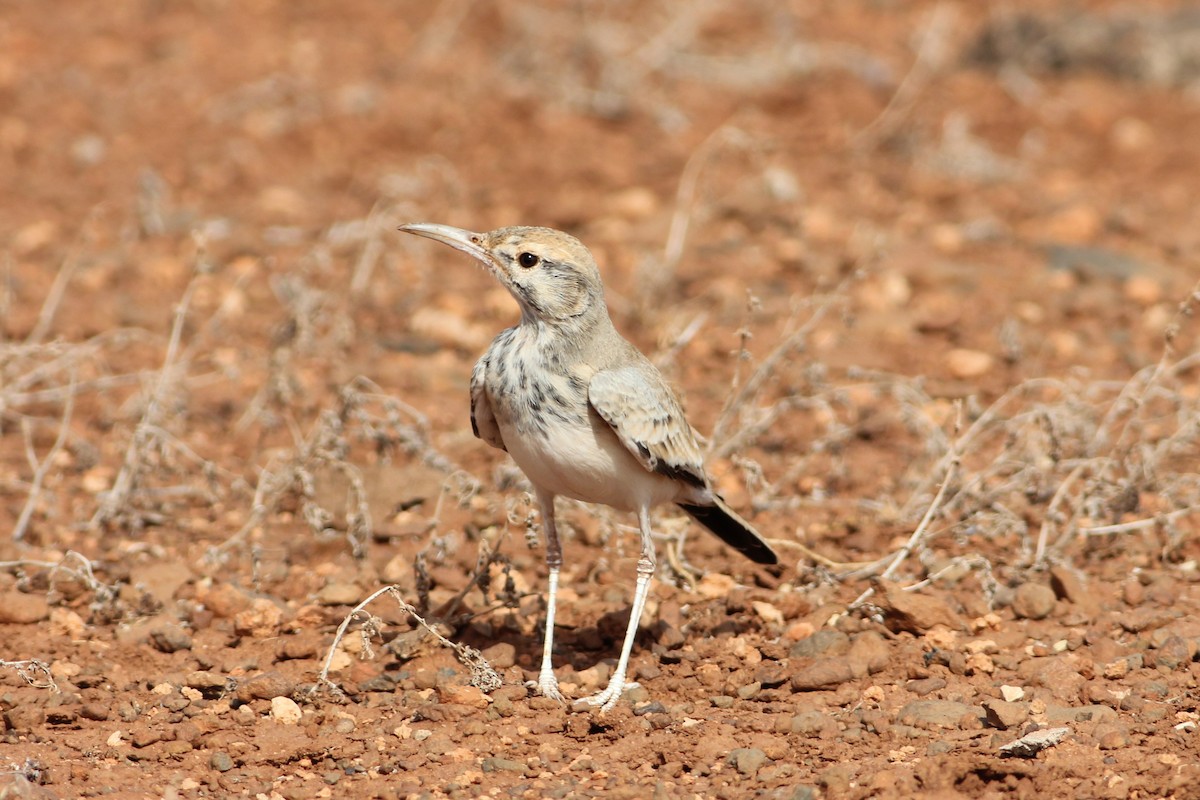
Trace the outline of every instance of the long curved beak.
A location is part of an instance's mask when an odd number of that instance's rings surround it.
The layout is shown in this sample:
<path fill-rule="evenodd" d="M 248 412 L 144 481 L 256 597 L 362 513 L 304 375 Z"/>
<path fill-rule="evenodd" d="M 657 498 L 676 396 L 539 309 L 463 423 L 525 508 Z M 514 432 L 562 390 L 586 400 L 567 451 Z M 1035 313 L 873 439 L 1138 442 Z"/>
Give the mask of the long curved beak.
<path fill-rule="evenodd" d="M 399 226 L 399 230 L 434 240 L 447 245 L 470 255 L 486 264 L 491 264 L 492 259 L 487 249 L 483 245 L 484 235 L 446 225 L 429 223 L 412 223 Z"/>

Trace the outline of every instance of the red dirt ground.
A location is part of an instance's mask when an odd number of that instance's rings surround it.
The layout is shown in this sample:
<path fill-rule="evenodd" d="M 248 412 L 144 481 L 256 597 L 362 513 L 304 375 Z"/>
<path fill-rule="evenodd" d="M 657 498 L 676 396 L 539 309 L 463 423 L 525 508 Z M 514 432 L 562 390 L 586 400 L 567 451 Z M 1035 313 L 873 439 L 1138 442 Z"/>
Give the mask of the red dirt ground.
<path fill-rule="evenodd" d="M 1196 284 L 1200 271 L 1200 119 L 1192 16 L 1167 4 L 1040 4 L 832 2 L 197 2 L 7 4 L 0 26 L 0 652 L 0 797 L 541 798 L 1200 797 L 1200 477 L 1200 394 Z M 519 471 L 469 432 L 466 385 L 474 360 L 516 316 L 515 303 L 461 256 L 394 231 L 412 220 L 478 229 L 529 223 L 572 231 L 597 254 L 616 325 L 662 366 L 714 448 L 709 466 L 722 492 L 785 553 L 781 569 L 757 568 L 663 510 L 660 567 L 631 664 L 639 686 L 610 714 L 574 711 L 527 692 L 540 652 L 545 576 L 533 507 Z M 617 655 L 635 575 L 633 520 L 603 509 L 562 504 L 568 539 L 555 661 L 565 692 L 577 697 L 603 687 Z M 478 649 L 504 683 L 485 695 L 450 648 L 431 640 L 387 593 L 372 602 L 331 655 L 333 689 L 318 678 L 350 609 L 387 584 L 456 643 Z M 1029 733 L 1060 729 L 1055 744 L 1017 754 L 1003 748 Z"/>

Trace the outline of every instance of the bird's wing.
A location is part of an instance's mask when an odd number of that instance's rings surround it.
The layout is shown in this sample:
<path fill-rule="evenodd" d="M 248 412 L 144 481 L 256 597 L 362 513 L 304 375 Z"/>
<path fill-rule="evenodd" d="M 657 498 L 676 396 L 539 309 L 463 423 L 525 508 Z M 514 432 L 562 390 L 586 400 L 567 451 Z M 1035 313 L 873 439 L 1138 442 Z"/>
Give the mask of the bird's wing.
<path fill-rule="evenodd" d="M 660 375 L 647 363 L 602 370 L 595 373 L 588 384 L 589 404 L 610 427 L 623 445 L 648 470 L 703 488 L 707 485 L 704 474 L 702 453 L 677 399 Z"/>
<path fill-rule="evenodd" d="M 477 362 L 472 372 L 470 384 L 471 416 L 472 429 L 476 437 L 501 450 L 507 450 L 494 414 L 486 388 L 486 378 L 489 365 L 486 355 Z"/>

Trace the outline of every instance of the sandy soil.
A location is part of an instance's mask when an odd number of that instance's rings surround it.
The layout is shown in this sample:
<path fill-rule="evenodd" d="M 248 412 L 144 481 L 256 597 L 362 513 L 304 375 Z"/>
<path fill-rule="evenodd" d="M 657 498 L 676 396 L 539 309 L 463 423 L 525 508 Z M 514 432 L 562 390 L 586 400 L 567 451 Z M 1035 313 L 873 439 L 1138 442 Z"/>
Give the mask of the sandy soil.
<path fill-rule="evenodd" d="M 1200 797 L 1200 477 L 1200 299 L 1198 19 L 1169 5 L 1007 3 L 767 2 L 256 2 L 6 4 L 0 31 L 0 797 L 531 798 Z M 461 256 L 394 231 L 411 220 L 475 228 L 543 224 L 578 234 L 601 262 L 614 320 L 680 387 L 721 491 L 786 554 L 782 568 L 759 569 L 666 511 L 656 516 L 661 564 L 631 663 L 640 686 L 608 715 L 568 709 L 527 691 L 540 651 L 545 575 L 528 487 L 508 460 L 470 435 L 466 386 L 474 359 L 517 314 L 512 300 Z M 628 614 L 637 550 L 631 518 L 565 503 L 566 559 L 555 660 L 565 693 L 577 698 L 605 685 Z M 405 603 L 456 647 L 428 635 Z M 490 669 L 503 685 L 480 690 Z"/>

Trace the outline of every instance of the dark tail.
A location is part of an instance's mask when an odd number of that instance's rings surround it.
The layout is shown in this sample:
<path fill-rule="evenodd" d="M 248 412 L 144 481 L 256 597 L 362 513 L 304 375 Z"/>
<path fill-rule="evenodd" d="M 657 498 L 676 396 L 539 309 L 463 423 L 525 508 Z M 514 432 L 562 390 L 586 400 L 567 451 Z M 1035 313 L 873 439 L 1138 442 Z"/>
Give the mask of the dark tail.
<path fill-rule="evenodd" d="M 698 505 L 679 503 L 679 507 L 725 542 L 755 562 L 762 564 L 777 564 L 779 560 L 777 555 L 762 537 L 744 520 L 734 512 L 718 497 L 714 497 L 715 505 Z"/>

